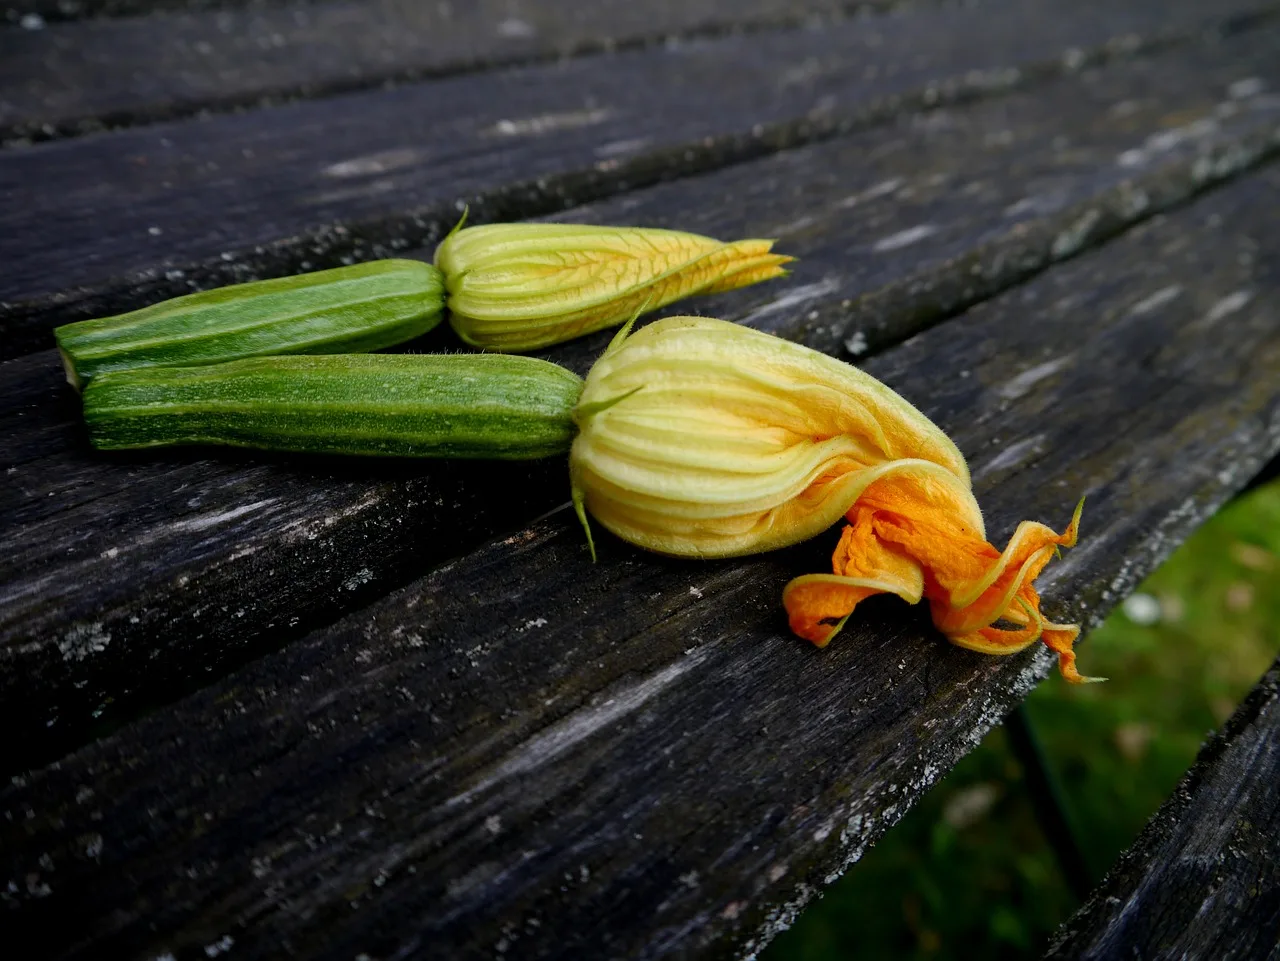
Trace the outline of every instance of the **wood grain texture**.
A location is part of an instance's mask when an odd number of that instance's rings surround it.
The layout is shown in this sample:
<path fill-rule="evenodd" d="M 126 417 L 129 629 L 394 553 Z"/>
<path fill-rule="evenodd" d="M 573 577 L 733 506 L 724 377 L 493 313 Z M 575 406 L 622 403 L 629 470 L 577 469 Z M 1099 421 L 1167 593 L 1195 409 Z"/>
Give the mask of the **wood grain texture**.
<path fill-rule="evenodd" d="M 138 16 L 168 10 L 191 10 L 236 9 L 247 7 L 293 6 L 302 7 L 316 0 L 6 0 L 0 7 L 0 22 L 19 24 L 22 18 L 33 14 L 39 16 L 44 23 L 104 17 Z"/>
<path fill-rule="evenodd" d="M 52 758 L 107 723 L 211 679 L 406 582 L 430 567 L 561 504 L 566 488 L 562 464 L 540 465 L 517 490 L 498 489 L 482 465 L 398 465 L 197 453 L 104 457 L 88 450 L 75 397 L 64 385 L 57 358 L 49 351 L 0 366 L 0 535 L 10 547 L 0 564 L 0 721 L 16 734 L 0 750 L 7 769 Z M 1205 184 L 1197 172 L 1226 176 L 1252 154 L 1251 139 L 1275 143 L 1280 105 L 1256 90 L 1280 86 L 1273 31 L 1088 72 L 1039 90 L 881 128 L 578 209 L 567 219 L 684 227 L 722 236 L 779 236 L 782 248 L 802 256 L 790 281 L 681 306 L 738 320 L 838 351 L 849 338 L 873 351 L 922 328 L 921 293 L 950 289 L 973 300 L 1020 280 L 1037 263 L 1072 255 L 1108 222 L 1115 229 L 1181 201 Z M 584 373 L 609 337 L 607 332 L 545 354 Z M 420 347 L 458 349 L 443 330 Z M 1255 95 L 1231 97 L 1243 82 Z M 874 291 L 901 290 L 896 301 Z"/>
<path fill-rule="evenodd" d="M 666 40 L 799 25 L 814 20 L 828 21 L 889 3 L 852 3 L 835 0 L 741 0 L 729 5 L 712 0 L 470 0 L 464 3 L 424 3 L 417 0 L 346 0 L 325 3 L 253 6 L 48 25 L 0 40 L 6 53 L 0 60 L 0 141 L 74 134 L 217 110 L 260 105 L 502 65 L 640 46 Z"/>
<path fill-rule="evenodd" d="M 1140 958 L 1145 959 L 1210 958 L 1234 961 L 1273 959 L 1280 953 L 1280 664 L 1278 660 L 1223 727 L 1202 749 L 1197 761 L 1131 847 L 1081 909 L 1059 931 L 1045 958 L 1063 961 L 1070 959 Z"/>
<path fill-rule="evenodd" d="M 544 214 L 608 194 L 839 133 L 901 111 L 907 105 L 933 105 L 1009 87 L 1104 56 L 1188 35 L 1208 16 L 1199 0 L 1138 0 L 1120 5 L 1102 0 L 987 0 L 980 8 L 926 9 L 808 30 L 752 35 L 467 76 L 188 123 L 152 127 L 0 152 L 0 194 L 23 202 L 0 205 L 0 234 L 7 269 L 0 278 L 0 349 L 9 354 L 42 346 L 51 325 L 73 319 L 115 313 L 192 289 L 389 255 L 438 238 L 468 201 L 478 221 Z M 1233 10 L 1256 9 L 1244 0 L 1226 0 L 1214 7 L 1217 22 Z"/>
<path fill-rule="evenodd" d="M 560 958 L 715 957 L 753 953 L 885 830 L 1048 670 L 1043 651 L 1000 660 L 947 647 L 917 611 L 889 601 L 867 607 L 825 653 L 787 636 L 778 595 L 789 576 L 824 566 L 833 537 L 759 559 L 701 564 L 654 558 L 603 536 L 594 566 L 567 510 L 455 561 L 382 601 L 42 771 L 16 779 L 0 794 L 0 840 L 13 932 L 45 957 L 195 955 L 224 943 L 246 958 L 270 957 L 281 945 L 310 958 L 414 956 Z M 1280 170 L 1270 168 L 1143 226 L 873 360 L 866 366 L 950 431 L 969 458 L 993 538 L 1002 540 L 1024 516 L 1062 524 L 1079 493 L 1090 494 L 1082 543 L 1042 579 L 1050 615 L 1094 622 L 1280 447 L 1280 234 L 1273 213 L 1280 196 Z"/>

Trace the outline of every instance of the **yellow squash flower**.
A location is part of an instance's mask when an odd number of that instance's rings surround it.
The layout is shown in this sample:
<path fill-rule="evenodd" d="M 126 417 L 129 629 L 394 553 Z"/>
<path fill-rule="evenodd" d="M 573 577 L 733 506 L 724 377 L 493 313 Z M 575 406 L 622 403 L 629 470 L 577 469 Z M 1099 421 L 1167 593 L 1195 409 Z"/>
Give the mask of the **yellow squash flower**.
<path fill-rule="evenodd" d="M 936 626 L 955 644 L 988 653 L 1011 654 L 1041 639 L 1058 653 L 1062 676 L 1078 682 L 1072 647 L 1079 628 L 1045 621 L 1032 583 L 1059 547 L 1075 544 L 1080 508 L 1061 536 L 1041 524 L 1023 522 L 1003 553 L 989 545 L 964 458 L 946 434 L 898 394 L 857 368 L 799 345 L 744 327 L 708 318 L 672 317 L 630 334 L 625 328 L 591 370 L 574 415 L 580 431 L 569 456 L 575 505 L 586 526 L 586 511 L 618 537 L 653 551 L 684 557 L 730 557 L 787 546 L 817 535 L 845 517 L 849 522 L 834 556 L 833 573 L 799 576 L 783 592 L 793 631 L 824 647 L 863 597 L 889 591 L 912 603 L 928 599 Z"/>
<path fill-rule="evenodd" d="M 726 243 L 699 235 L 668 230 L 558 224 L 496 224 L 456 230 L 436 249 L 435 263 L 445 276 L 451 324 L 462 339 L 477 347 L 509 352 L 531 351 L 622 323 L 639 312 L 654 310 L 687 296 L 723 292 L 785 275 L 783 265 L 794 259 L 771 253 L 772 241 L 755 239 Z"/>

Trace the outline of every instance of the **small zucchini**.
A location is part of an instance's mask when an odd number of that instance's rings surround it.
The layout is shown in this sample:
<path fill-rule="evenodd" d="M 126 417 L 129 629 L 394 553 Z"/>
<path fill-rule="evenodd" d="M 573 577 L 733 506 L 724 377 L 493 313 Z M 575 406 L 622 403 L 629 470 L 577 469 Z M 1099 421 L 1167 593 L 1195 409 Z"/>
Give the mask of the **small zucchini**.
<path fill-rule="evenodd" d="M 563 367 L 535 358 L 489 354 L 421 355 L 372 354 L 261 357 L 201 367 L 159 367 L 101 374 L 84 390 L 84 413 L 93 446 L 103 450 L 191 444 L 214 444 L 295 452 L 410 457 L 530 459 L 567 453 L 576 432 L 571 413 L 583 386 L 580 377 Z"/>
<path fill-rule="evenodd" d="M 264 355 L 355 353 L 371 351 L 405 342 L 434 328 L 442 319 L 445 296 L 442 274 L 433 265 L 411 260 L 381 260 L 307 274 L 224 287 L 180 297 L 122 315 L 79 322 L 57 328 L 55 335 L 70 384 L 76 387 L 105 372 L 157 366 L 196 366 Z"/>

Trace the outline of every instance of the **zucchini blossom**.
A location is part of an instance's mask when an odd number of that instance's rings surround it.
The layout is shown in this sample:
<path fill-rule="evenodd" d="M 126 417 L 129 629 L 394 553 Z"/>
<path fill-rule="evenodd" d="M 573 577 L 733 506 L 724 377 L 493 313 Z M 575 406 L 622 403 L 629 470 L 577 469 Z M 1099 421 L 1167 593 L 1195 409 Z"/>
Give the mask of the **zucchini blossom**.
<path fill-rule="evenodd" d="M 1061 673 L 1070 682 L 1086 681 L 1075 669 L 1073 645 L 1080 628 L 1046 621 L 1033 581 L 1059 548 L 1075 545 L 1080 506 L 1062 535 L 1041 524 L 1023 521 L 1003 552 L 989 544 L 964 457 L 944 432 L 898 394 L 863 371 L 816 351 L 746 327 L 708 318 L 671 317 L 631 334 L 624 328 L 590 372 L 573 417 L 580 430 L 569 455 L 574 503 L 585 527 L 587 513 L 625 541 L 671 556 L 711 558 L 746 555 L 799 543 L 844 520 L 848 522 L 834 555 L 832 572 L 796 577 L 782 594 L 793 632 L 822 648 L 831 640 L 863 597 L 892 592 L 911 604 L 927 599 L 936 627 L 954 644 L 986 653 L 1012 654 L 1041 639 L 1058 654 Z"/>
<path fill-rule="evenodd" d="M 473 346 L 505 352 L 527 352 L 588 334 L 689 296 L 724 292 L 787 274 L 783 266 L 794 258 L 770 253 L 773 241 L 751 239 L 728 243 L 694 234 L 661 229 L 521 223 L 487 225 L 455 230 L 438 247 L 434 261 L 445 277 L 451 324 L 462 339 Z"/>

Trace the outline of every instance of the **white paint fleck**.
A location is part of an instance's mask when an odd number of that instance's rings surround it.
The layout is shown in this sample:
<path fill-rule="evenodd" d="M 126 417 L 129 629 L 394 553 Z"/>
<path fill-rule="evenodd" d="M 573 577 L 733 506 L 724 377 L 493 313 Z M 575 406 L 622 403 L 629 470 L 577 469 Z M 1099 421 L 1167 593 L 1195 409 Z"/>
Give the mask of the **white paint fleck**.
<path fill-rule="evenodd" d="M 1014 376 L 999 388 L 999 395 L 1006 400 L 1016 399 L 1026 394 L 1037 384 L 1053 375 L 1071 363 L 1075 354 L 1069 353 L 1034 366 Z"/>
<path fill-rule="evenodd" d="M 1186 141 L 1203 138 L 1216 131 L 1218 126 L 1214 118 L 1201 118 L 1189 124 L 1156 133 L 1148 137 L 1145 146 L 1149 152 L 1163 153 L 1170 151 Z"/>
<path fill-rule="evenodd" d="M 597 157 L 610 158 L 637 153 L 649 145 L 649 138 L 630 138 L 603 143 L 594 149 L 594 153 Z"/>
<path fill-rule="evenodd" d="M 826 821 L 813 834 L 814 841 L 820 843 L 826 840 L 833 831 L 834 825 L 832 821 Z"/>
<path fill-rule="evenodd" d="M 689 594 L 693 597 L 699 599 L 703 598 L 703 593 L 701 589 L 695 586 L 691 586 L 689 589 Z"/>
<path fill-rule="evenodd" d="M 234 938 L 229 935 L 225 935 L 219 940 L 205 946 L 204 950 L 207 957 L 213 958 L 230 950 L 234 943 Z"/>
<path fill-rule="evenodd" d="M 1135 304 L 1129 310 L 1130 315 L 1140 315 L 1150 313 L 1159 309 L 1170 303 L 1182 293 L 1183 288 L 1179 285 L 1170 285 L 1156 291 Z"/>
<path fill-rule="evenodd" d="M 538 628 L 546 626 L 549 622 L 545 617 L 538 617 L 526 621 L 520 630 L 528 630 L 532 628 Z"/>
<path fill-rule="evenodd" d="M 976 481 L 990 474 L 1019 466 L 1041 451 L 1045 436 L 1042 432 L 1009 445 L 999 452 L 996 456 L 973 471 L 973 480 Z"/>
<path fill-rule="evenodd" d="M 903 178 L 890 178 L 877 183 L 863 191 L 861 195 L 864 199 L 873 199 L 891 194 L 900 188 L 903 184 Z"/>
<path fill-rule="evenodd" d="M 862 203 L 891 194 L 899 189 L 903 184 L 903 180 L 899 178 L 891 178 L 877 183 L 863 191 L 845 198 L 836 205 L 839 209 L 848 209 Z"/>
<path fill-rule="evenodd" d="M 1051 253 L 1054 258 L 1062 258 L 1078 252 L 1088 239 L 1092 231 L 1101 219 L 1101 215 L 1099 211 L 1091 209 L 1064 230 L 1055 238 L 1051 248 Z"/>
<path fill-rule="evenodd" d="M 587 127 L 601 123 L 613 115 L 613 111 L 609 109 L 598 108 L 586 110 L 568 111 L 544 114 L 515 120 L 501 119 L 481 133 L 490 135 L 507 136 L 519 136 L 540 135 L 563 130 Z"/>
<path fill-rule="evenodd" d="M 57 644 L 65 660 L 81 661 L 93 654 L 104 652 L 111 639 L 111 634 L 105 631 L 101 621 L 88 624 L 78 624 L 69 629 Z"/>
<path fill-rule="evenodd" d="M 23 15 L 20 19 L 19 24 L 23 29 L 31 31 L 38 31 L 44 29 L 46 22 L 40 14 L 32 12 Z"/>
<path fill-rule="evenodd" d="M 1146 191 L 1135 188 L 1123 192 L 1121 197 L 1122 209 L 1124 216 L 1131 219 L 1140 216 L 1150 207 L 1151 201 Z"/>
<path fill-rule="evenodd" d="M 508 18 L 498 23 L 496 29 L 499 36 L 508 39 L 527 39 L 536 36 L 537 30 L 532 24 L 517 18 Z"/>
<path fill-rule="evenodd" d="M 1238 80 L 1230 84 L 1228 88 L 1228 94 L 1231 98 L 1236 100 L 1252 98 L 1262 93 L 1265 88 L 1265 83 L 1261 78 L 1251 77 Z"/>
<path fill-rule="evenodd" d="M 753 311 L 739 322 L 746 326 L 756 326 L 761 321 L 780 313 L 796 310 L 814 301 L 819 300 L 837 291 L 839 286 L 837 281 L 831 277 L 818 282 L 791 288 L 769 303 Z"/>
<path fill-rule="evenodd" d="M 100 556 L 105 559 L 115 559 L 119 553 L 119 549 L 115 547 L 111 547 L 101 552 Z"/>
<path fill-rule="evenodd" d="M 227 510 L 202 515 L 189 519 L 175 522 L 169 526 L 176 531 L 201 531 L 239 518 L 276 503 L 279 498 L 271 498 Z"/>
<path fill-rule="evenodd" d="M 1254 297 L 1251 291 L 1241 290 L 1233 293 L 1221 299 L 1212 307 L 1207 315 L 1207 321 L 1216 322 L 1230 315 L 1239 311 L 1249 304 Z"/>
<path fill-rule="evenodd" d="M 290 540 L 306 539 L 315 540 L 324 529 L 332 527 L 342 521 L 358 515 L 381 501 L 382 495 L 372 492 L 362 497 L 360 501 L 322 519 L 307 517 L 290 522 L 283 528 Z M 448 567 L 439 569 L 443 572 Z"/>
<path fill-rule="evenodd" d="M 426 160 L 426 154 L 421 150 L 409 148 L 396 148 L 350 159 L 329 165 L 322 170 L 322 175 L 334 178 L 347 178 L 380 175 L 414 165 Z"/>
<path fill-rule="evenodd" d="M 485 819 L 484 825 L 486 830 L 493 835 L 499 834 L 501 830 L 501 818 L 497 815 L 491 815 Z"/>
<path fill-rule="evenodd" d="M 342 588 L 348 591 L 354 591 L 373 580 L 373 574 L 369 568 L 362 568 L 356 572 L 342 584 Z"/>
<path fill-rule="evenodd" d="M 1004 208 L 1003 213 L 1004 217 L 1013 218 L 1049 214 L 1061 209 L 1068 198 L 1065 191 L 1057 190 L 1042 194 L 1038 194 L 1024 197 Z"/>
<path fill-rule="evenodd" d="M 874 244 L 873 250 L 878 253 L 890 252 L 901 249 L 919 242 L 937 233 L 939 228 L 931 223 L 914 226 L 882 238 Z"/>
<path fill-rule="evenodd" d="M 813 886 L 803 882 L 796 885 L 792 898 L 781 905 L 770 909 L 755 938 L 747 941 L 743 947 L 742 961 L 755 961 L 760 951 L 779 934 L 788 929 L 794 922 L 803 908 L 811 899 L 816 892 Z"/>
<path fill-rule="evenodd" d="M 869 347 L 866 334 L 863 330 L 858 330 L 845 340 L 845 349 L 853 356 L 859 356 L 865 353 Z"/>
<path fill-rule="evenodd" d="M 806 215 L 786 223 L 775 226 L 768 232 L 775 238 L 786 237 L 804 230 L 818 222 L 819 217 Z"/>
<path fill-rule="evenodd" d="M 1128 168 L 1139 167 L 1187 142 L 1204 139 L 1218 130 L 1218 123 L 1214 117 L 1203 117 L 1188 124 L 1155 133 L 1147 137 L 1141 147 L 1132 148 L 1121 153 L 1116 160 L 1119 165 Z"/>

